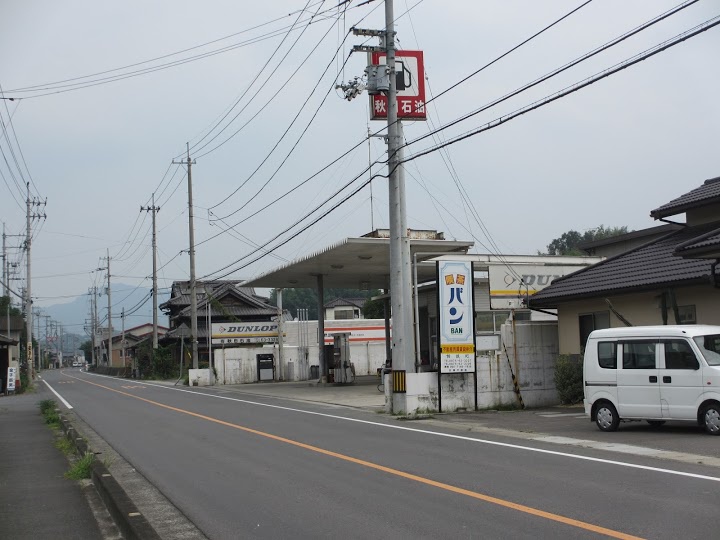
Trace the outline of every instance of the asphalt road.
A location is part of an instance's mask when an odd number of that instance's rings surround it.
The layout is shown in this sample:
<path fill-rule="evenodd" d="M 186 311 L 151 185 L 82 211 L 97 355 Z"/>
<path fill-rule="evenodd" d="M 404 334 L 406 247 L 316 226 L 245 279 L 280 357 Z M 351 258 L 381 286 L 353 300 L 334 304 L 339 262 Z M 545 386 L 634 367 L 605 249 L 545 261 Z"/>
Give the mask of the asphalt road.
<path fill-rule="evenodd" d="M 261 396 L 220 395 L 200 389 L 176 388 L 104 377 L 74 370 L 44 372 L 44 379 L 72 406 L 77 414 L 175 504 L 208 538 L 221 539 L 248 537 L 275 538 L 592 538 L 596 537 L 709 538 L 717 536 L 717 495 L 720 491 L 719 470 L 699 464 L 668 462 L 636 455 L 624 456 L 584 448 L 564 447 L 491 435 L 466 434 L 452 429 L 398 421 L 383 415 L 321 404 L 297 403 Z"/>

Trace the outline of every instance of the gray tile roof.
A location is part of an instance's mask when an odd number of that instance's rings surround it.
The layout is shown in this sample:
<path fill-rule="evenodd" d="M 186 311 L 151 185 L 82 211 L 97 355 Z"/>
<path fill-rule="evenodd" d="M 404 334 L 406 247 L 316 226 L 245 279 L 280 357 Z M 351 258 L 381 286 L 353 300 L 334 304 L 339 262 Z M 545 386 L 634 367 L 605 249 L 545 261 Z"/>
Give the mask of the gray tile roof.
<path fill-rule="evenodd" d="M 720 177 L 716 177 L 705 181 L 701 186 L 669 202 L 650 212 L 651 217 L 658 219 L 683 213 L 690 209 L 697 208 L 720 202 Z"/>
<path fill-rule="evenodd" d="M 702 282 L 709 277 L 710 266 L 707 260 L 687 259 L 674 255 L 677 247 L 717 228 L 719 223 L 698 227 L 687 227 L 659 238 L 632 250 L 608 259 L 602 262 L 555 280 L 550 286 L 530 297 L 529 306 L 539 308 L 554 307 L 566 301 L 656 289 L 672 285 Z"/>
<path fill-rule="evenodd" d="M 328 308 L 340 306 L 354 306 L 359 308 L 363 308 L 367 300 L 366 298 L 343 298 L 337 297 L 326 302 L 324 305 L 325 308 Z"/>
<path fill-rule="evenodd" d="M 678 245 L 675 250 L 675 254 L 682 257 L 713 258 L 720 252 L 720 229 L 714 229 L 705 234 Z"/>

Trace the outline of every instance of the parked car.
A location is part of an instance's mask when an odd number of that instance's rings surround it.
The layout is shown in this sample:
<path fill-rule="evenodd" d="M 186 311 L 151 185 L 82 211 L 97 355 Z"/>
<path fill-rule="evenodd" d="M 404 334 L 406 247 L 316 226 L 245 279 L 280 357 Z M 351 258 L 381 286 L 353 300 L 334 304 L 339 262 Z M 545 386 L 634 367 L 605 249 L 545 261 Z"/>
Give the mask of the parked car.
<path fill-rule="evenodd" d="M 592 331 L 588 339 L 584 353 L 583 375 L 585 412 L 601 431 L 616 431 L 621 421 L 645 421 L 657 427 L 669 420 L 694 421 L 712 435 L 720 435 L 720 326 L 700 325 L 679 325 L 615 328 Z"/>

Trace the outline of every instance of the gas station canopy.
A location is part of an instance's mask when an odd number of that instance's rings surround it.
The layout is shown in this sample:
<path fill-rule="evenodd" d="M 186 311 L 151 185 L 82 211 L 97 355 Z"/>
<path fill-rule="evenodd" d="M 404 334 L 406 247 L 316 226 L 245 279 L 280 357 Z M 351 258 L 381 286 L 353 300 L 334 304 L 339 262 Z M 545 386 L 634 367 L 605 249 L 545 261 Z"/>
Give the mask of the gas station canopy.
<path fill-rule="evenodd" d="M 317 277 L 323 275 L 323 288 L 389 289 L 390 255 L 390 239 L 385 237 L 363 237 L 359 238 L 347 238 L 334 245 L 291 262 L 245 282 L 243 286 L 275 288 L 316 288 L 318 284 Z M 449 253 L 465 254 L 475 243 L 466 241 L 450 241 L 439 239 L 416 238 L 410 237 L 411 260 L 421 261 Z M 418 264 L 418 282 L 435 279 L 435 268 Z"/>

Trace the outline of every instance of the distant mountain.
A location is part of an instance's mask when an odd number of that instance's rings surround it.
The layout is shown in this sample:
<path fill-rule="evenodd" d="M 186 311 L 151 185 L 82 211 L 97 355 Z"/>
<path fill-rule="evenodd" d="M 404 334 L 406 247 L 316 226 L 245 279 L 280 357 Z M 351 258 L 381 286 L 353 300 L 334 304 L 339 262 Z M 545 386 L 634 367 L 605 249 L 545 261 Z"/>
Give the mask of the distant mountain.
<path fill-rule="evenodd" d="M 112 307 L 113 327 L 115 331 L 119 331 L 122 326 L 121 314 L 124 307 L 126 313 L 125 322 L 125 328 L 131 328 L 147 322 L 152 322 L 152 304 L 151 289 L 139 287 L 119 283 L 112 286 Z M 90 311 L 91 303 L 89 295 L 77 297 L 74 301 L 63 304 L 57 304 L 41 308 L 42 312 L 62 324 L 66 332 L 83 335 L 87 335 L 84 330 L 84 325 L 89 324 L 91 317 Z M 97 299 L 98 318 L 102 327 L 106 325 L 107 309 L 107 298 L 104 294 Z M 158 324 L 165 326 L 169 323 L 166 316 L 158 309 Z M 158 306 L 169 298 L 169 292 L 158 294 Z"/>

